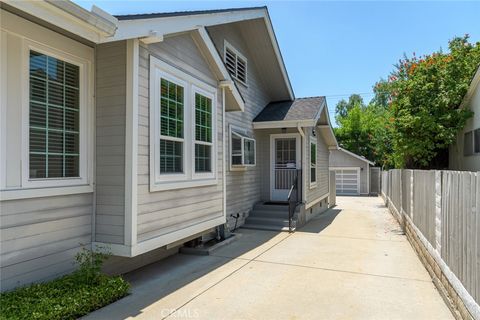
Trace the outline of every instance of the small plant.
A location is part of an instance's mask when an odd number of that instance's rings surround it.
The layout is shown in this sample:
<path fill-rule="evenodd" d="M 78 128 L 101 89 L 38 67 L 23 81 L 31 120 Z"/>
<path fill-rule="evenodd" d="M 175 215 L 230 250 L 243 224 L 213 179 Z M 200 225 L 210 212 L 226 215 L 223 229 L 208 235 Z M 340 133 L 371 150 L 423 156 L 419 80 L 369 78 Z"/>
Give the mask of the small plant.
<path fill-rule="evenodd" d="M 129 284 L 120 276 L 111 277 L 101 273 L 102 263 L 111 255 L 104 247 L 93 251 L 83 248 L 76 256 L 76 262 L 79 267 L 77 271 L 49 282 L 34 284 L 16 289 L 10 292 L 0 294 L 0 320 L 13 319 L 46 319 L 51 320 L 76 319 L 126 296 L 129 290 Z"/>
<path fill-rule="evenodd" d="M 103 247 L 99 247 L 96 251 L 92 250 L 88 250 L 87 248 L 83 247 L 81 251 L 75 256 L 75 260 L 79 267 L 78 274 L 84 277 L 85 281 L 89 283 L 95 283 L 98 279 L 101 274 L 101 269 L 103 264 L 108 258 L 111 254 L 107 249 Z"/>

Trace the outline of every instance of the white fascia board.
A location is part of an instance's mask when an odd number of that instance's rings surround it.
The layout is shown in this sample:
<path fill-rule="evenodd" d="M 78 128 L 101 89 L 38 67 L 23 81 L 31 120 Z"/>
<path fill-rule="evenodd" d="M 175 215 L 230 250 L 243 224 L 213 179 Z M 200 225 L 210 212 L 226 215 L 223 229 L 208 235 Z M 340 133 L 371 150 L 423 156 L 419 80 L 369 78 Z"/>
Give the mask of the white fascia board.
<path fill-rule="evenodd" d="M 221 74 L 218 79 L 221 87 L 225 87 L 228 89 L 226 93 L 231 94 L 238 107 L 235 111 L 239 111 L 243 112 L 245 109 L 245 105 L 240 93 L 237 88 L 234 84 L 230 74 L 227 69 L 213 43 L 204 26 L 196 29 L 196 33 L 201 40 L 206 49 L 206 52 L 214 63 L 216 68 L 219 72 Z"/>
<path fill-rule="evenodd" d="M 209 26 L 262 18 L 266 15 L 264 9 L 257 9 L 255 10 L 236 11 L 216 13 L 201 13 L 197 15 L 188 15 L 180 16 L 147 18 L 143 19 L 119 20 L 117 33 L 112 37 L 103 41 L 108 42 L 135 38 L 140 38 L 148 36 L 153 31 L 165 35 L 194 30 L 201 26 L 205 27 Z"/>
<path fill-rule="evenodd" d="M 293 100 L 295 99 L 294 93 L 291 85 L 281 53 L 273 28 L 267 9 L 263 9 L 265 13 L 264 18 L 265 24 L 267 28 L 271 41 L 277 60 L 288 91 L 290 99 Z"/>
<path fill-rule="evenodd" d="M 20 1 L 8 0 L 4 2 L 14 8 L 25 13 L 38 18 L 69 32 L 95 43 L 100 43 L 107 37 L 112 36 L 116 29 L 116 25 L 113 20 L 109 20 L 95 13 L 90 12 L 69 1 Z"/>
<path fill-rule="evenodd" d="M 322 108 L 321 113 L 320 111 L 317 119 L 321 118 L 320 117 L 322 112 L 324 112 L 326 116 L 327 122 L 329 124 L 325 125 L 326 124 L 321 125 L 317 125 L 317 127 L 322 128 L 327 128 L 330 134 L 334 141 L 334 145 L 328 147 L 332 147 L 335 149 L 339 149 L 338 142 L 334 133 L 331 123 L 328 111 L 328 108 L 326 100 L 325 100 L 323 106 L 322 104 Z"/>
<path fill-rule="evenodd" d="M 343 148 L 339 147 L 338 150 L 344 152 L 349 155 L 365 162 L 371 165 L 373 165 L 375 164 L 371 161 L 354 153 L 347 150 Z"/>
<path fill-rule="evenodd" d="M 311 127 L 315 126 L 315 120 L 311 119 L 309 120 L 297 120 L 275 121 L 269 121 L 257 122 L 253 122 L 253 128 L 256 129 L 262 129 L 283 128 L 297 128 L 298 126 L 303 127 Z"/>

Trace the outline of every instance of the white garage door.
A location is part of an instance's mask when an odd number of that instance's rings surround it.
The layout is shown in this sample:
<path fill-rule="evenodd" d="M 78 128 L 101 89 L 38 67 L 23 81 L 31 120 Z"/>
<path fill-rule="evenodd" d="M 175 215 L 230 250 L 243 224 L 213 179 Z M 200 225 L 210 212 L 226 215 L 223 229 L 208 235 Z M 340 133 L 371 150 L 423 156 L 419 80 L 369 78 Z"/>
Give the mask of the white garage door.
<path fill-rule="evenodd" d="M 336 191 L 337 195 L 357 195 L 360 193 L 359 186 L 360 188 L 359 173 L 360 172 L 359 168 L 337 168 L 333 170 L 337 173 L 335 174 L 336 180 Z"/>

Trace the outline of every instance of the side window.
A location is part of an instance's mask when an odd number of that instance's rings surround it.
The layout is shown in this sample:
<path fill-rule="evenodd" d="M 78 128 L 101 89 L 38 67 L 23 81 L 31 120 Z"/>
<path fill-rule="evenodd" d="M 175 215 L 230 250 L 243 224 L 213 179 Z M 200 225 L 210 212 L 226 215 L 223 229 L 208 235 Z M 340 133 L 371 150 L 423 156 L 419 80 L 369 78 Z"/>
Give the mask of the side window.
<path fill-rule="evenodd" d="M 31 50 L 29 57 L 29 179 L 45 179 L 54 178 L 58 179 L 76 177 L 80 177 L 80 148 L 79 144 L 80 124 L 79 117 L 80 107 L 80 67 L 75 65 L 42 53 Z"/>
<path fill-rule="evenodd" d="M 212 152 L 213 148 L 212 137 L 212 100 L 209 98 L 198 93 L 195 93 L 194 101 L 195 99 L 195 172 L 212 172 Z"/>
<path fill-rule="evenodd" d="M 160 174 L 179 173 L 183 173 L 183 162 L 184 157 L 183 153 L 184 145 L 184 87 L 162 78 L 161 80 L 160 109 Z"/>
<path fill-rule="evenodd" d="M 317 179 L 317 144 L 316 139 L 311 137 L 310 142 L 310 185 L 312 186 L 316 185 Z"/>
<path fill-rule="evenodd" d="M 480 128 L 474 130 L 474 153 L 479 154 L 480 152 Z"/>
<path fill-rule="evenodd" d="M 230 140 L 231 150 L 231 167 L 239 167 L 256 166 L 256 143 L 255 139 L 247 137 L 247 136 L 235 130 L 230 131 L 231 142 Z"/>
<path fill-rule="evenodd" d="M 473 131 L 469 131 L 464 134 L 464 156 L 468 156 L 473 155 Z"/>
<path fill-rule="evenodd" d="M 151 57 L 150 64 L 150 161 L 150 191 L 157 191 L 208 185 L 217 184 L 216 147 L 217 141 L 215 134 L 216 88 L 209 85 L 158 59 Z"/>

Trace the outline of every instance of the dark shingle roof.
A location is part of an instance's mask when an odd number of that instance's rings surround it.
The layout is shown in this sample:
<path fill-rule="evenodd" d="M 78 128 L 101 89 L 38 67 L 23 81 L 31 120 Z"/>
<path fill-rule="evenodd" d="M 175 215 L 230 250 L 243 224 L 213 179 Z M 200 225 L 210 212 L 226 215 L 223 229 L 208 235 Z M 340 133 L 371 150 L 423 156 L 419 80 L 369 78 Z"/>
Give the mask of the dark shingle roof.
<path fill-rule="evenodd" d="M 247 7 L 235 8 L 221 9 L 207 10 L 185 11 L 172 12 L 158 13 L 137 14 L 119 15 L 114 16 L 119 20 L 129 20 L 148 19 L 166 17 L 185 16 L 189 15 L 208 14 L 221 13 L 225 12 L 240 11 L 248 10 L 265 9 L 267 6 L 263 6 L 259 7 Z"/>
<path fill-rule="evenodd" d="M 325 97 L 319 97 L 299 98 L 292 101 L 273 102 L 268 104 L 253 121 L 256 122 L 275 121 L 294 120 L 311 120 L 316 118 L 326 100 Z"/>

